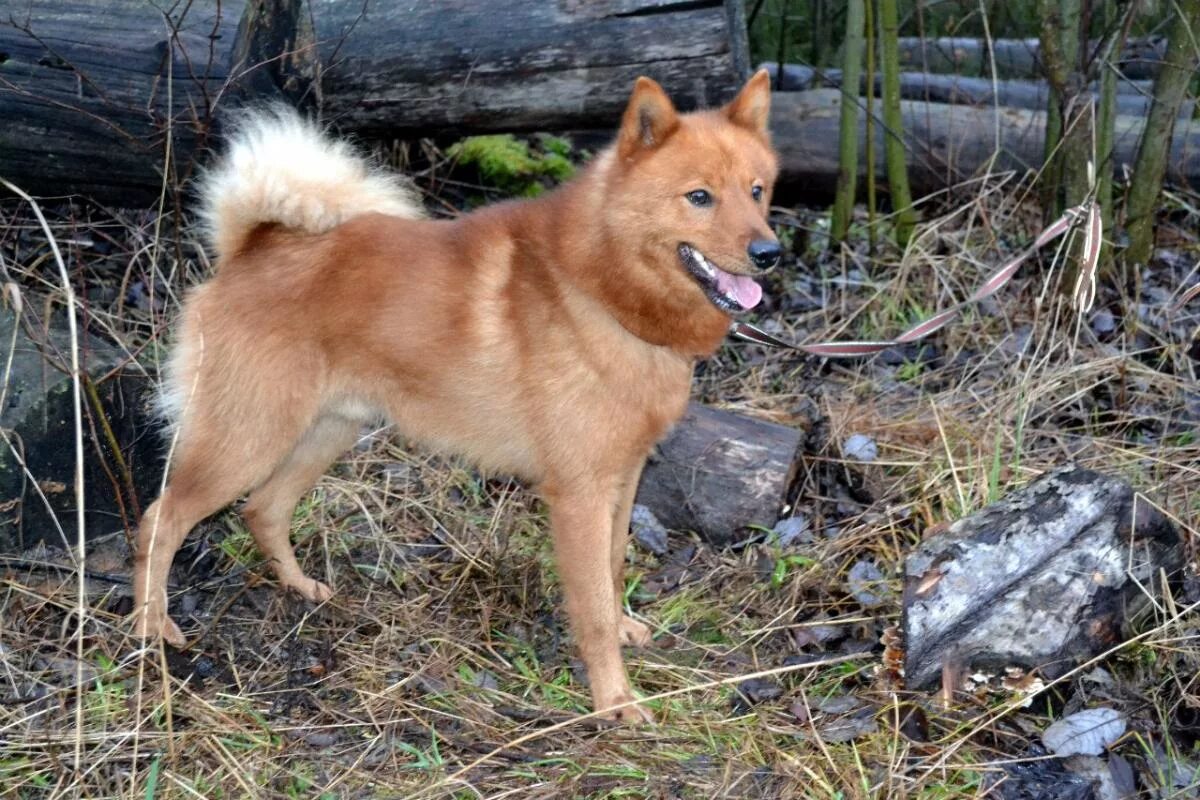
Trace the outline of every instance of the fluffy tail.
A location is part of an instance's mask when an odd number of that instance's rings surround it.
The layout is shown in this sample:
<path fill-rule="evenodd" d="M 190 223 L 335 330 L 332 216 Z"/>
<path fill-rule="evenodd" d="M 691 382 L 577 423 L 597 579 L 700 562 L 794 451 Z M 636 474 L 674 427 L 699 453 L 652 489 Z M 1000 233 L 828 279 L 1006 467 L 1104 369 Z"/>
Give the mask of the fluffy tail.
<path fill-rule="evenodd" d="M 374 169 L 346 143 L 330 138 L 314 123 L 305 120 L 294 110 L 282 105 L 247 112 L 234 129 L 227 154 L 203 179 L 199 191 L 199 214 L 218 263 L 241 250 L 254 228 L 269 222 L 311 233 L 322 233 L 354 217 L 371 212 L 409 218 L 423 217 L 422 206 L 414 191 L 398 177 Z"/>

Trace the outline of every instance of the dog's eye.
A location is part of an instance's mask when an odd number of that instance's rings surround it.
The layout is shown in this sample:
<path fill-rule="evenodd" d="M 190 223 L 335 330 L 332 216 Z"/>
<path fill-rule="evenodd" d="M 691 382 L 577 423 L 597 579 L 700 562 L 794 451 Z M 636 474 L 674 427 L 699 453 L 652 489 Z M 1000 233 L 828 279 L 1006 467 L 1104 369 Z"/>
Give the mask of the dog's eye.
<path fill-rule="evenodd" d="M 754 185 L 751 190 L 751 195 L 755 202 L 761 202 L 763 195 L 763 187 L 760 185 Z"/>
<path fill-rule="evenodd" d="M 700 207 L 707 207 L 712 205 L 713 199 L 711 194 L 707 191 L 702 189 L 689 192 L 686 196 L 688 200 L 693 206 Z"/>

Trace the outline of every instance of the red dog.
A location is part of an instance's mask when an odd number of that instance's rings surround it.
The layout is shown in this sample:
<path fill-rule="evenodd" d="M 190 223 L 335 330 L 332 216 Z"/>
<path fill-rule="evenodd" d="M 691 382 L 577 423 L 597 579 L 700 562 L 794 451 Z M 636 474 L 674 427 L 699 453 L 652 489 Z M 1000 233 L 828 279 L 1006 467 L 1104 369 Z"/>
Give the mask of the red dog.
<path fill-rule="evenodd" d="M 288 112 L 261 113 L 243 127 L 202 191 L 217 273 L 187 298 L 163 398 L 179 429 L 168 487 L 142 518 L 135 573 L 137 631 L 180 645 L 184 635 L 166 613 L 166 581 L 173 556 L 194 524 L 249 491 L 243 514 L 280 583 L 317 602 L 329 598 L 332 589 L 301 572 L 288 536 L 294 506 L 366 423 L 384 415 L 409 438 L 468 457 L 486 469 L 521 476 L 535 485 L 548 505 L 556 555 L 569 616 L 589 674 L 594 707 L 620 720 L 649 718 L 633 700 L 619 645 L 648 643 L 650 630 L 622 613 L 623 571 L 631 507 L 646 454 L 685 410 L 694 359 L 714 353 L 730 327 L 730 315 L 756 305 L 762 292 L 753 279 L 775 265 L 781 250 L 765 220 L 778 164 L 768 141 L 769 83 L 761 71 L 722 109 L 680 115 L 656 82 L 638 78 L 615 142 L 568 184 L 538 199 L 500 203 L 448 221 L 424 220 L 417 199 L 394 178 L 371 172 L 350 150 Z"/>

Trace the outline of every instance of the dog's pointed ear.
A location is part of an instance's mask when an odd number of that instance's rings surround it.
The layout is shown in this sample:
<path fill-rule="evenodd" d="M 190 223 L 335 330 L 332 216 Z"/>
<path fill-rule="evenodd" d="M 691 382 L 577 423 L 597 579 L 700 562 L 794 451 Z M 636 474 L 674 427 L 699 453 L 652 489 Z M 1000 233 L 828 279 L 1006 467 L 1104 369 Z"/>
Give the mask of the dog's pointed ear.
<path fill-rule="evenodd" d="M 738 94 L 724 109 L 726 115 L 733 123 L 766 137 L 768 133 L 768 122 L 770 106 L 770 79 L 767 69 L 761 69 L 751 77 Z"/>
<path fill-rule="evenodd" d="M 618 139 L 621 158 L 631 157 L 641 150 L 658 146 L 675 130 L 679 123 L 678 113 L 671 101 L 660 85 L 651 79 L 643 76 L 637 79 L 623 118 Z"/>

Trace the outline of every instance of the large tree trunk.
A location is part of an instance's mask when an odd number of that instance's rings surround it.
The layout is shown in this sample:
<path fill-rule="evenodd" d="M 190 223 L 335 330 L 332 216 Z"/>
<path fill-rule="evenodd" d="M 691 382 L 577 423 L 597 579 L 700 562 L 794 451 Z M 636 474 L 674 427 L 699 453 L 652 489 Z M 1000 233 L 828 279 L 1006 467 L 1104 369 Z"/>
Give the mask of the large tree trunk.
<path fill-rule="evenodd" d="M 642 73 L 658 79 L 683 108 L 724 102 L 749 71 L 742 0 L 543 0 L 464 0 L 454 3 L 393 3 L 380 0 L 194 0 L 164 13 L 142 0 L 32 0 L 0 19 L 0 170 L 9 179 L 40 196 L 82 193 L 125 203 L 145 203 L 160 195 L 165 156 L 170 187 L 188 176 L 195 155 L 234 98 L 282 99 L 315 107 L 336 126 L 370 136 L 609 126 L 618 118 L 634 79 Z"/>
<path fill-rule="evenodd" d="M 901 102 L 912 189 L 917 196 L 939 190 L 973 175 L 990 160 L 998 131 L 1000 150 L 993 169 L 998 172 L 1035 170 L 1042 164 L 1045 112 L 1017 109 L 992 109 L 912 101 Z M 805 92 L 774 93 L 772 101 L 772 137 L 781 157 L 782 179 L 813 194 L 831 194 L 836 183 L 841 96 L 837 90 L 822 89 Z M 1200 123 L 1180 120 L 1175 127 L 1167 173 L 1168 180 L 1200 189 Z M 1118 171 L 1133 163 L 1143 119 L 1121 116 L 1115 122 L 1113 167 Z M 859 108 L 859 125 L 865 127 L 865 112 Z M 883 175 L 884 166 L 881 157 L 875 167 Z M 867 164 L 860 160 L 862 178 Z"/>

